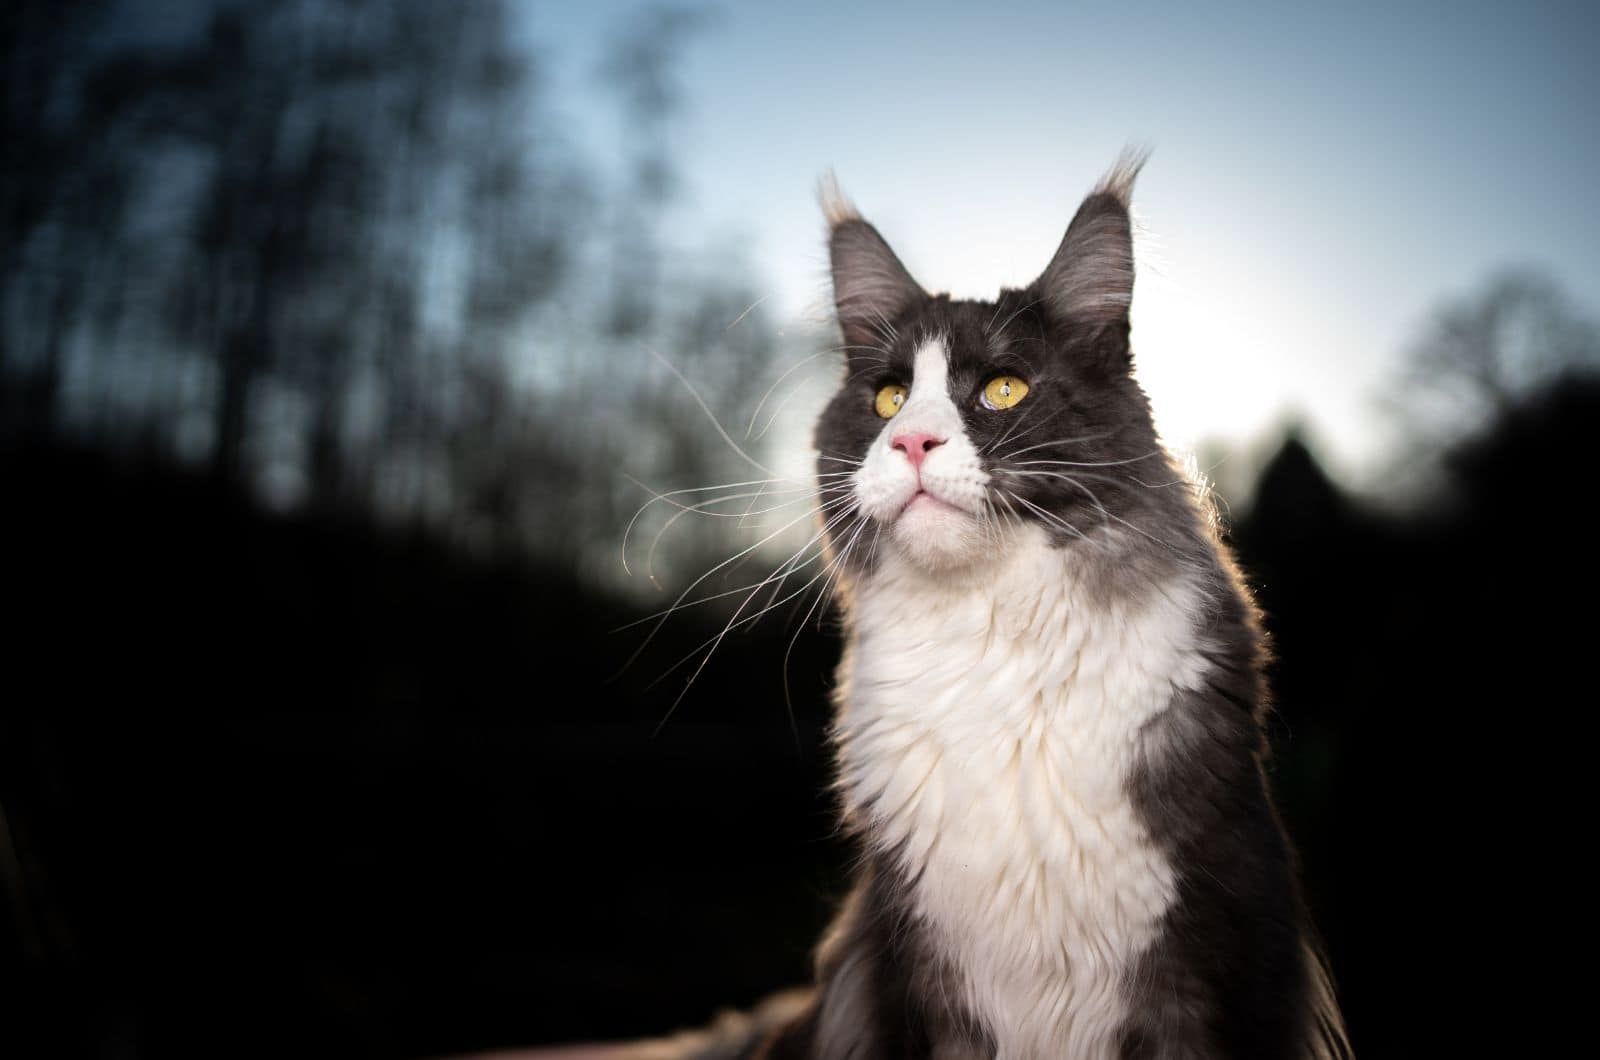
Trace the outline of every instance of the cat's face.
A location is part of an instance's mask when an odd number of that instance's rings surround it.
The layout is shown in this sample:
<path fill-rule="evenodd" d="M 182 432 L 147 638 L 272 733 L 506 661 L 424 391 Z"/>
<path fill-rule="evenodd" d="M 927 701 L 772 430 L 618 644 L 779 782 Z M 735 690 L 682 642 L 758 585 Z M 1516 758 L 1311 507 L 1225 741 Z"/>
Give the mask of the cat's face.
<path fill-rule="evenodd" d="M 830 208 L 834 282 L 847 359 L 845 379 L 818 422 L 815 438 L 823 487 L 854 501 L 853 515 L 830 526 L 832 546 L 858 571 L 897 556 L 932 573 L 982 564 L 1009 546 L 1018 529 L 1034 525 L 1064 546 L 1150 521 L 1154 479 L 1167 473 L 1145 399 L 1131 375 L 1127 316 L 1132 284 L 1132 255 L 1126 197 L 1137 165 L 1125 165 L 1085 201 L 1049 268 L 1030 288 L 1003 292 L 995 302 L 956 301 L 923 293 L 873 228 L 843 205 Z"/>

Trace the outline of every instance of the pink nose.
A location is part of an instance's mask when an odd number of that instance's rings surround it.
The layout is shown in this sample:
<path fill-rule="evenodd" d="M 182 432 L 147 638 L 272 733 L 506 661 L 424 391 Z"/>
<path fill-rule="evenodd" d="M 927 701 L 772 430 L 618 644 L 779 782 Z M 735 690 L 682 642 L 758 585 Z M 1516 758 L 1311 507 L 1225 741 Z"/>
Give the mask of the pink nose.
<path fill-rule="evenodd" d="M 925 432 L 900 434 L 892 439 L 891 448 L 904 452 L 914 468 L 920 470 L 920 465 L 930 451 L 943 444 L 945 440 Z"/>

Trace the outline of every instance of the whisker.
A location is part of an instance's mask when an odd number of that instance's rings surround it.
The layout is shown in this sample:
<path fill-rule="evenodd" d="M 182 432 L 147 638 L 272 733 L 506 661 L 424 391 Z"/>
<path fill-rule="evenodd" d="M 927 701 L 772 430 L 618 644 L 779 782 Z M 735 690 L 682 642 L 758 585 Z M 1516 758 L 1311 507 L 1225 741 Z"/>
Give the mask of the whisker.
<path fill-rule="evenodd" d="M 759 414 L 774 390 L 795 372 L 818 359 L 827 356 L 831 356 L 834 351 L 830 350 L 824 350 L 800 360 L 786 371 L 775 380 L 763 395 L 752 412 L 745 436 L 746 440 L 750 440 L 750 435 Z"/>
<path fill-rule="evenodd" d="M 751 516 L 753 508 L 759 498 L 751 498 L 744 511 L 740 516 L 735 529 L 743 529 L 747 524 L 747 520 Z M 758 495 L 764 491 L 764 487 L 758 487 L 757 491 Z M 764 512 L 755 514 L 766 514 Z"/>
<path fill-rule="evenodd" d="M 985 452 L 993 451 L 1009 440 L 1018 440 L 1032 433 L 1050 422 L 1061 414 L 1064 410 L 1058 409 L 1019 434 L 1014 433 L 1026 419 L 1026 414 L 1009 430 L 996 441 L 983 448 Z"/>
<path fill-rule="evenodd" d="M 764 295 L 758 299 L 742 312 L 725 328 L 725 332 L 730 330 L 744 320 L 747 316 L 768 299 L 771 295 Z"/>
<path fill-rule="evenodd" d="M 992 335 L 994 322 L 999 316 L 1003 305 L 1003 301 L 997 297 L 995 311 L 991 316 L 990 320 L 986 325 L 984 330 L 986 335 Z"/>
<path fill-rule="evenodd" d="M 999 514 L 995 504 L 993 490 L 986 490 L 983 495 L 984 513 L 983 523 L 985 528 L 986 540 L 996 544 L 999 540 Z"/>
<path fill-rule="evenodd" d="M 1003 333 L 1006 327 L 1019 315 L 1023 312 L 1039 304 L 1043 300 L 1042 296 L 1022 306 L 1011 314 L 1000 327 L 998 331 Z"/>
<path fill-rule="evenodd" d="M 768 433 L 787 404 L 803 391 L 805 383 L 816 376 L 807 376 L 794 386 L 774 408 L 760 432 L 756 434 L 754 440 L 758 441 Z"/>
<path fill-rule="evenodd" d="M 1143 488 L 1154 490 L 1179 485 L 1199 487 L 1199 483 L 1182 475 L 1165 482 L 1148 482 L 1134 475 L 1130 474 L 1115 476 L 1078 471 L 1076 476 L 1112 483 L 1122 483 L 1131 482 Z"/>
<path fill-rule="evenodd" d="M 705 650 L 705 654 L 668 710 L 654 730 L 655 735 L 659 733 L 696 680 L 726 635 L 734 629 L 757 621 L 773 608 L 767 607 L 749 616 L 739 617 L 751 597 L 747 597 L 745 601 L 718 634 L 699 645 L 649 684 L 646 688 L 652 688 Z M 824 576 L 837 564 L 837 559 L 799 589 L 773 606 L 778 606 L 803 593 Z"/>
<path fill-rule="evenodd" d="M 865 367 L 850 374 L 845 378 L 842 385 L 848 385 L 860 377 L 876 371 L 883 372 L 891 362 L 886 358 L 874 360 Z"/>
<path fill-rule="evenodd" d="M 1008 490 L 1007 493 L 1016 500 L 1047 520 L 1061 527 L 1082 540 L 1089 541 L 1088 536 L 1063 518 L 1046 510 L 1023 497 Z"/>
<path fill-rule="evenodd" d="M 1181 557 L 1183 554 L 1181 550 L 1170 542 L 1154 535 L 1124 518 L 1108 512 L 1109 518 L 1121 524 Z"/>
<path fill-rule="evenodd" d="M 781 670 L 786 707 L 793 725 L 793 708 L 788 679 L 790 658 L 801 633 L 809 622 L 811 615 L 827 596 L 829 591 L 829 582 L 825 580 L 822 589 L 791 637 L 786 648 Z M 841 575 L 847 558 L 868 522 L 864 515 L 846 544 L 840 551 L 834 562 L 829 565 L 837 575 Z M 872 542 L 875 548 L 877 543 L 876 531 Z"/>
<path fill-rule="evenodd" d="M 738 516 L 737 529 L 744 529 L 747 519 L 754 515 L 759 516 L 800 502 L 807 497 L 801 496 L 757 512 L 752 511 L 757 498 L 752 498 L 744 513 Z M 817 497 L 821 497 L 839 493 L 849 488 L 850 483 L 834 482 L 799 490 L 803 494 L 808 492 Z M 733 517 L 725 513 L 705 512 L 707 514 L 723 518 Z M 775 496 L 797 491 L 793 490 L 771 491 Z M 758 488 L 757 497 L 766 491 Z"/>
<path fill-rule="evenodd" d="M 768 601 L 763 609 L 763 613 L 775 606 L 781 606 L 781 601 L 777 601 L 778 594 L 782 589 L 790 574 L 816 560 L 827 552 L 828 543 L 825 539 L 838 524 L 858 509 L 858 505 L 851 505 L 832 516 L 803 548 L 802 552 L 820 539 L 823 539 L 816 555 L 785 572 L 777 580 L 768 596 Z"/>
<path fill-rule="evenodd" d="M 873 313 L 882 324 L 883 329 L 887 331 L 888 344 L 893 345 L 899 338 L 899 334 L 893 323 L 878 305 L 872 303 L 870 307 Z"/>
<path fill-rule="evenodd" d="M 829 527 L 836 524 L 840 517 L 847 517 L 849 513 L 837 513 L 790 557 L 781 563 L 765 577 L 758 581 L 684 602 L 675 603 L 667 608 L 631 621 L 615 628 L 610 632 L 617 633 L 669 617 L 679 611 L 763 587 L 776 581 L 779 585 L 789 575 L 813 562 L 825 553 L 825 549 L 821 549 L 814 555 L 801 562 L 801 557 L 823 537 Z M 818 512 L 827 511 L 829 506 L 819 507 Z"/>
<path fill-rule="evenodd" d="M 635 485 L 651 494 L 651 498 L 639 508 L 626 526 L 621 545 L 621 560 L 624 571 L 631 576 L 632 572 L 627 561 L 627 544 L 633 529 L 646 510 L 659 501 L 682 507 L 670 498 L 674 497 L 723 489 L 741 488 L 775 482 L 795 482 L 795 491 L 807 491 L 814 487 L 801 479 L 779 478 L 773 479 L 753 480 L 702 487 L 696 487 L 659 492 L 631 475 L 623 472 L 623 477 Z"/>
<path fill-rule="evenodd" d="M 694 589 L 712 575 L 754 551 L 804 520 L 812 517 L 813 512 L 807 512 L 783 525 L 760 540 L 720 562 L 704 572 L 685 589 L 674 602 L 673 609 L 682 603 Z M 641 643 L 623 664 L 619 672 L 624 671 L 635 662 L 659 632 L 671 612 L 671 608 L 651 630 Z"/>
<path fill-rule="evenodd" d="M 1091 435 L 1080 436 L 1075 438 L 1055 439 L 1035 444 L 1009 453 L 999 459 L 1009 460 L 1028 452 L 1054 445 L 1066 445 L 1098 440 L 1108 437 L 1114 432 L 1107 431 Z"/>
<path fill-rule="evenodd" d="M 655 501 L 666 501 L 672 503 L 669 499 L 689 493 L 706 493 L 712 490 L 727 490 L 748 485 L 759 485 L 763 482 L 771 482 L 771 479 L 751 479 L 747 482 L 731 482 L 721 485 L 703 485 L 682 490 L 670 490 L 666 493 L 660 493 L 624 471 L 622 477 L 651 495 L 650 499 L 639 506 L 632 519 L 627 520 L 627 527 L 622 530 L 622 569 L 630 576 L 634 575 L 634 570 L 627 565 L 627 541 L 634 531 L 634 526 Z"/>
<path fill-rule="evenodd" d="M 696 513 L 717 518 L 740 519 L 740 526 L 744 525 L 743 521 L 752 514 L 762 515 L 814 499 L 810 496 L 801 496 L 786 502 L 763 509 L 759 512 L 721 513 L 703 510 L 703 505 L 714 504 L 745 497 L 756 498 L 760 493 L 752 493 L 728 498 L 719 498 L 693 507 L 684 507 L 665 522 L 655 535 L 647 555 L 646 576 L 653 583 L 657 583 L 653 567 L 654 557 L 660 542 L 673 524 L 687 514 Z M 848 497 L 837 497 L 830 502 L 813 508 L 812 514 L 823 511 L 847 501 Z"/>
<path fill-rule="evenodd" d="M 735 453 L 748 463 L 770 476 L 777 477 L 774 472 L 753 458 L 738 445 L 723 427 L 704 400 L 693 387 L 688 380 L 671 362 L 652 347 L 646 346 L 647 350 L 677 378 L 712 424 L 719 435 Z"/>
<path fill-rule="evenodd" d="M 1022 518 L 1005 494 L 996 494 L 995 497 L 1000 503 L 1002 514 L 1019 533 L 1024 527 Z M 1009 490 L 1004 492 L 1008 494 Z"/>
<path fill-rule="evenodd" d="M 1087 494 L 1092 502 L 1100 512 L 1103 518 L 1109 518 L 1109 513 L 1097 496 L 1074 477 L 1062 472 L 1003 469 L 996 469 L 1003 473 L 1014 476 L 1026 476 L 1054 478 L 1065 481 Z"/>
<path fill-rule="evenodd" d="M 1137 462 L 1162 454 L 1165 450 L 1157 449 L 1139 456 L 1115 461 L 1087 462 L 1056 460 L 1044 460 L 1012 461 L 1019 466 L 1046 465 L 1081 467 L 1103 467 L 1120 466 Z"/>
<path fill-rule="evenodd" d="M 869 548 L 866 564 L 870 567 L 876 559 L 878 546 L 882 537 L 883 527 L 883 523 L 875 523 L 874 526 L 872 542 Z"/>
<path fill-rule="evenodd" d="M 806 494 L 815 492 L 815 487 L 793 487 L 780 490 L 756 490 L 730 494 L 701 501 L 694 504 L 685 504 L 664 495 L 656 498 L 684 513 L 693 512 L 721 518 L 744 518 L 747 513 L 722 513 L 710 511 L 709 507 L 718 504 L 766 496 L 775 498 L 790 494 Z M 802 496 L 782 503 L 786 505 L 796 503 L 806 498 Z M 840 488 L 837 484 L 826 488 L 835 489 Z"/>
<path fill-rule="evenodd" d="M 1109 511 L 1090 488 L 1084 485 L 1072 476 L 1057 472 L 1028 472 L 1010 471 L 1015 475 L 1039 475 L 1057 477 L 1076 487 L 1087 495 L 1105 520 L 1115 521 L 1131 529 L 1155 543 L 1182 556 L 1181 550 L 1169 542 L 1158 537 L 1118 515 Z"/>

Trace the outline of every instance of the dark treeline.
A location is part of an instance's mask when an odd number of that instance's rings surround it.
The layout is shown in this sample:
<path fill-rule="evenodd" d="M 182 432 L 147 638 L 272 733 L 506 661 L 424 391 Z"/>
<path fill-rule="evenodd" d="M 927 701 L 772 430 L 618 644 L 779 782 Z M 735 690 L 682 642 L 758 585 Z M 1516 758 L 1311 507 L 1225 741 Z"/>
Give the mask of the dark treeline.
<path fill-rule="evenodd" d="M 630 668 L 646 606 L 612 575 L 621 529 L 645 497 L 623 471 L 664 487 L 753 477 L 650 349 L 684 372 L 725 419 L 742 420 L 800 350 L 780 350 L 745 268 L 671 245 L 678 55 L 708 23 L 698 9 L 650 9 L 629 20 L 587 82 L 625 131 L 615 164 L 583 155 L 514 5 L 303 1 L 270 5 L 194 4 L 184 25 L 145 26 L 124 3 L 23 1 L 3 14 L 5 155 L 0 241 L 0 582 L 11 632 L 0 699 L 0 1056 L 332 1055 L 412 1058 L 503 1046 L 660 1033 L 801 980 L 847 868 L 827 794 L 826 695 L 837 645 L 829 622 L 785 625 L 781 614 L 731 638 L 676 709 L 682 674 L 655 680 L 721 626 L 719 616 L 680 613 Z M 1540 830 L 1579 772 L 1566 731 L 1587 703 L 1580 611 L 1596 590 L 1583 473 L 1600 404 L 1596 331 L 1546 277 L 1520 270 L 1444 306 L 1420 335 L 1388 400 L 1406 430 L 1394 473 L 1409 489 L 1377 503 L 1331 481 L 1304 439 L 1288 437 L 1234 504 L 1233 538 L 1266 611 L 1276 651 L 1273 771 L 1363 1057 L 1493 1052 L 1489 1030 L 1461 1013 L 1495 1008 L 1500 984 L 1477 949 L 1538 916 L 1529 885 L 1567 872 Z M 683 521 L 675 570 L 729 554 L 727 520 Z M 1523 1027 L 1517 1050 L 1536 1053 L 1540 1027 Z"/>
<path fill-rule="evenodd" d="M 637 494 L 616 469 L 659 482 L 716 481 L 739 462 L 707 440 L 692 405 L 646 351 L 656 349 L 722 409 L 745 406 L 765 383 L 776 342 L 758 307 L 734 330 L 727 327 L 758 299 L 744 269 L 674 253 L 660 233 L 677 185 L 670 135 L 683 103 L 675 78 L 676 55 L 706 19 L 695 9 L 654 9 L 628 21 L 590 83 L 594 96 L 611 101 L 626 143 L 613 167 L 578 151 L 516 11 L 496 2 L 195 4 L 187 23 L 158 29 L 140 23 L 138 5 L 54 0 L 8 5 L 4 27 L 6 180 L 0 270 L 0 431 L 7 439 L 60 440 L 204 468 L 224 486 L 270 505 L 416 525 L 460 543 L 578 562 Z"/>

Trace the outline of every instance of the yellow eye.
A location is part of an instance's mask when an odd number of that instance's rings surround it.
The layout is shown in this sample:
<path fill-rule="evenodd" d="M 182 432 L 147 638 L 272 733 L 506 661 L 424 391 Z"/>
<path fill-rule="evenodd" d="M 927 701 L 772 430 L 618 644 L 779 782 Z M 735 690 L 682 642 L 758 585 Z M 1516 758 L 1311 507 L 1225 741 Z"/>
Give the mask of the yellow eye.
<path fill-rule="evenodd" d="M 882 387 L 878 392 L 875 399 L 875 410 L 881 418 L 888 419 L 896 415 L 904 405 L 908 394 L 907 388 L 898 384 L 889 384 Z"/>
<path fill-rule="evenodd" d="M 1029 385 L 1021 378 L 1010 375 L 1000 375 L 991 379 L 985 384 L 982 396 L 984 405 L 991 409 L 1002 410 L 1016 406 L 1029 392 Z"/>

